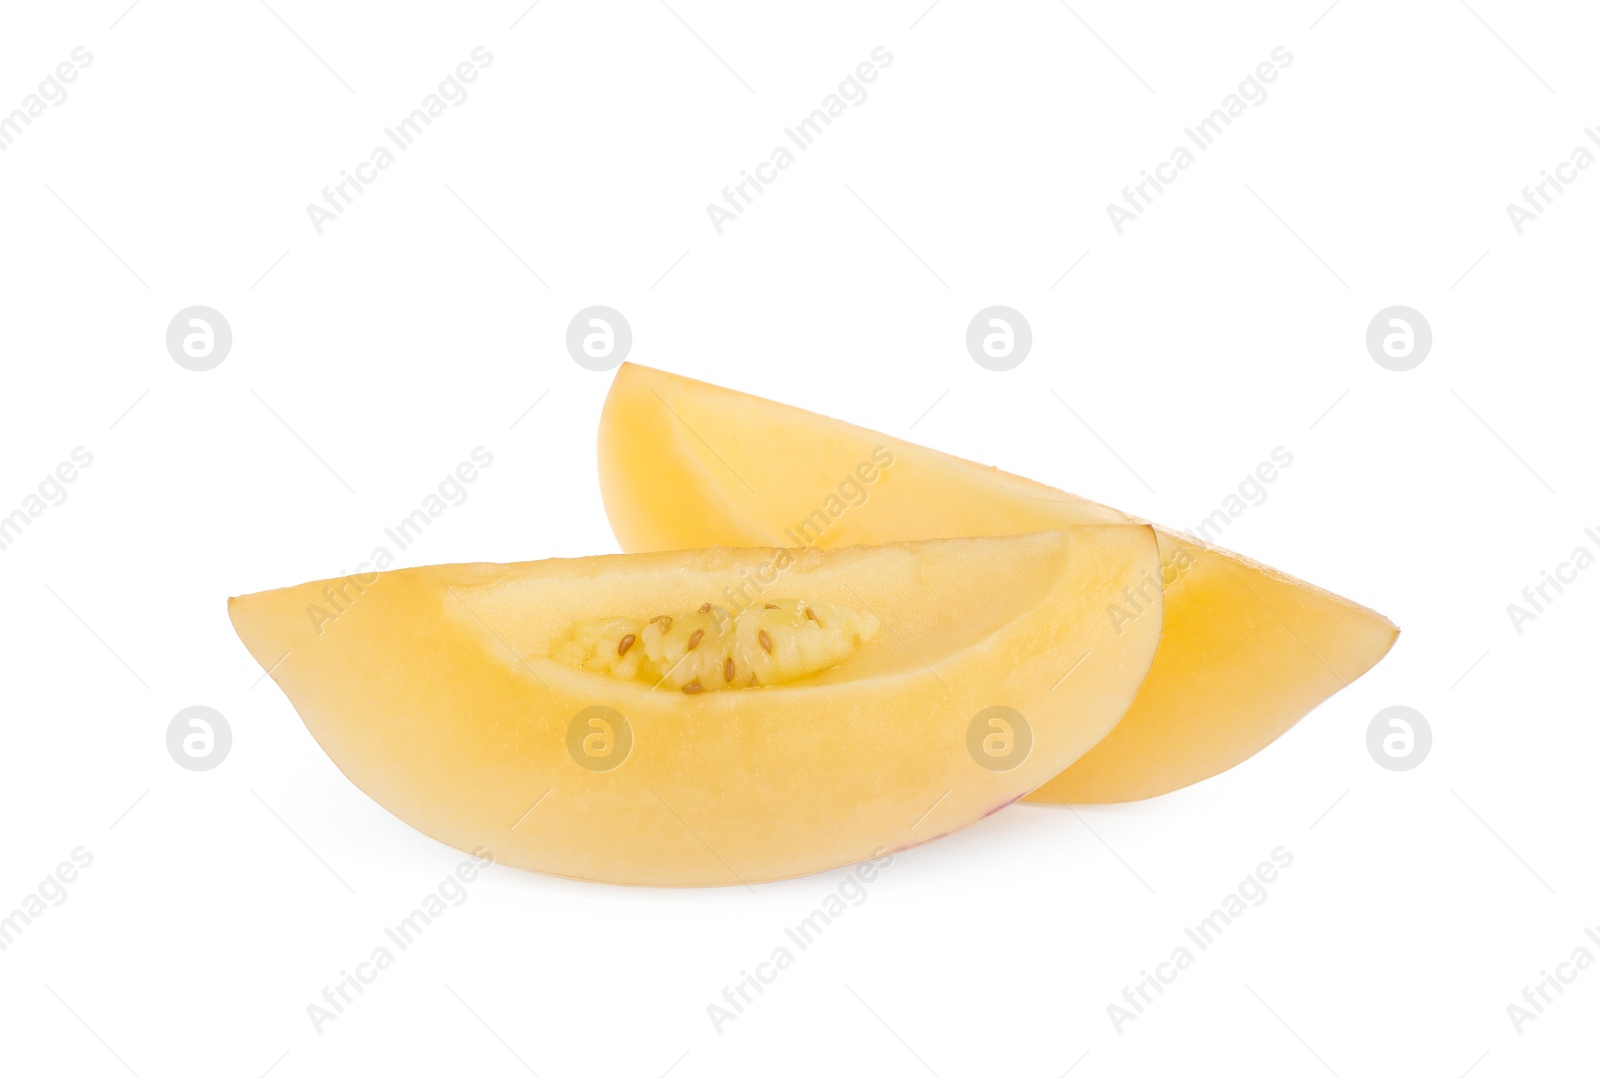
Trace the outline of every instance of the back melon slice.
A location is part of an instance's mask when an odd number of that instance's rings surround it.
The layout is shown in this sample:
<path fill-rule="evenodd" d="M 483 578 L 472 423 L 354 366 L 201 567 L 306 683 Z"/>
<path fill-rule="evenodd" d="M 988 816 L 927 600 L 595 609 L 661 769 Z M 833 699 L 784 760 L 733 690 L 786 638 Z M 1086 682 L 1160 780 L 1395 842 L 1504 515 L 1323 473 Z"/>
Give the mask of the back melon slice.
<path fill-rule="evenodd" d="M 943 537 L 1005 535 L 1094 523 L 1130 523 L 1138 518 L 1033 481 L 804 410 L 634 364 L 621 365 L 602 414 L 598 444 L 601 487 L 609 520 L 624 551 L 649 551 L 723 544 L 780 543 L 824 548 Z M 1321 702 L 1363 674 L 1384 656 L 1399 634 L 1396 626 L 1376 612 L 1266 566 L 1159 526 L 1160 583 L 1145 582 L 1117 604 L 1137 622 L 1152 592 L 1165 590 L 1165 622 L 1159 651 L 1131 709 L 1104 741 L 1028 796 L 1032 802 L 1119 803 L 1163 794 L 1216 775 L 1260 751 Z"/>
<path fill-rule="evenodd" d="M 1119 631 L 1105 616 L 1106 603 L 1158 570 L 1155 536 L 1145 525 L 1107 525 L 997 538 L 955 539 L 836 549 L 721 548 L 518 563 L 431 566 L 314 582 L 230 599 L 228 611 L 241 640 L 287 695 L 311 733 L 347 777 L 401 820 L 446 844 L 507 864 L 572 878 L 638 885 L 730 885 L 798 876 L 896 851 L 970 824 L 1039 786 L 1102 739 L 1128 709 L 1156 651 L 1161 611 Z"/>

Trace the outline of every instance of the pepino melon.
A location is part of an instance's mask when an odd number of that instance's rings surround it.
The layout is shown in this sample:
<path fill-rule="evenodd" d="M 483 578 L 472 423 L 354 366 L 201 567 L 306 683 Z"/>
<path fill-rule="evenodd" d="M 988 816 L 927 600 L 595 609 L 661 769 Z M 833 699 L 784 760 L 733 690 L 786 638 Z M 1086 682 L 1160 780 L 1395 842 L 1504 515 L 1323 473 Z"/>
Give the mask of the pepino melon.
<path fill-rule="evenodd" d="M 1034 790 L 1106 736 L 1132 702 L 1161 636 L 1160 603 L 1132 625 L 1116 627 L 1105 606 L 1159 571 L 1154 533 L 1146 526 L 1117 524 L 996 538 L 953 539 L 837 549 L 732 548 L 394 570 L 235 597 L 228 610 L 241 640 L 287 695 L 318 743 L 355 784 L 406 823 L 444 843 L 516 866 L 579 879 L 647 885 L 729 885 L 797 876 L 899 850 L 964 826 Z M 318 617 L 333 596 L 338 617 Z"/>
<path fill-rule="evenodd" d="M 824 548 L 944 537 L 1002 535 L 1096 523 L 1129 523 L 1136 518 L 1045 485 L 810 412 L 642 366 L 625 364 L 618 370 L 604 409 L 599 436 L 599 472 L 606 511 L 623 550 L 646 551 L 724 544 L 786 544 Z M 1250 757 L 1289 729 L 1299 718 L 1377 663 L 1397 639 L 1397 627 L 1376 612 L 1251 560 L 1170 530 L 1158 528 L 1161 570 L 1112 601 L 1113 616 L 1130 626 L 1142 621 L 1160 593 L 1165 592 L 1165 628 L 1156 659 L 1127 717 L 1076 764 L 1041 784 L 1029 800 L 1076 803 L 1120 802 L 1159 795 L 1210 777 Z"/>

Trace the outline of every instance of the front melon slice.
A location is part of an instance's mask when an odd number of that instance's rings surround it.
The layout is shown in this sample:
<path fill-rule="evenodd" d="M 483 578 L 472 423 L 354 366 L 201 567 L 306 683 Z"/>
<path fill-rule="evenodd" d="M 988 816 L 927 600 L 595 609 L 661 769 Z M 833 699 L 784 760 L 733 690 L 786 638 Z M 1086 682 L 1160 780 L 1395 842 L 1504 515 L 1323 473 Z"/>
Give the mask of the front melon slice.
<path fill-rule="evenodd" d="M 572 878 L 649 885 L 726 885 L 793 877 L 902 849 L 964 826 L 1036 788 L 1103 738 L 1131 704 L 1160 639 L 1161 610 L 1119 629 L 1105 613 L 1118 594 L 1159 574 L 1155 536 L 1145 525 L 1110 525 L 998 538 L 957 539 L 832 550 L 718 549 L 519 563 L 431 566 L 307 584 L 230 599 L 230 615 L 242 641 L 288 696 L 316 740 L 356 785 L 417 830 L 463 850 L 486 852 L 499 862 Z"/>
<path fill-rule="evenodd" d="M 1126 514 L 1026 479 L 797 408 L 641 366 L 625 364 L 618 370 L 601 419 L 599 466 L 604 503 L 614 531 L 624 550 L 645 551 L 709 545 L 783 543 L 822 547 L 958 536 L 990 536 L 1136 519 Z M 1103 742 L 1032 794 L 1029 800 L 1074 803 L 1120 802 L 1159 795 L 1208 778 L 1252 756 L 1290 728 L 1300 717 L 1374 665 L 1398 637 L 1395 625 L 1366 607 L 1189 536 L 1158 527 L 1165 597 L 1165 635 L 1131 711 Z M 1149 602 L 1150 587 L 1117 601 L 1123 611 L 1134 616 Z"/>

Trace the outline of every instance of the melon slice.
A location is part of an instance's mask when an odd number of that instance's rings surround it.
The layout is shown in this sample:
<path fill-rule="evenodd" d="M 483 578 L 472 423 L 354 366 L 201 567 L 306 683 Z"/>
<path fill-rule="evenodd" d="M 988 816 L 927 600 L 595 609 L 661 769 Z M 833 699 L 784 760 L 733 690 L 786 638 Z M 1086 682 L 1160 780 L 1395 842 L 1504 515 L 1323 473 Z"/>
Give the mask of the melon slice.
<path fill-rule="evenodd" d="M 727 544 L 780 544 L 823 547 L 957 536 L 1023 533 L 1087 523 L 1131 522 L 1127 514 L 1031 481 L 813 413 L 638 365 L 624 364 L 616 374 L 599 427 L 599 469 L 604 503 L 614 531 L 624 550 L 645 551 Z M 1398 629 L 1376 612 L 1193 537 L 1158 528 L 1166 602 L 1162 646 L 1130 712 L 1101 744 L 1031 795 L 1029 800 L 1075 803 L 1119 802 L 1159 795 L 1212 776 L 1258 753 L 1319 703 L 1375 665 L 1396 639 Z M 1140 587 L 1118 601 L 1122 617 L 1135 624 L 1158 586 Z"/>
<path fill-rule="evenodd" d="M 240 639 L 285 692 L 322 748 L 355 784 L 413 828 L 464 851 L 485 851 L 498 862 L 574 878 L 630 884 L 693 886 L 749 883 L 810 873 L 909 847 L 970 823 L 1039 786 L 1105 736 L 1134 699 L 1160 638 L 1160 609 L 1119 630 L 1105 614 L 1108 602 L 1159 572 L 1154 533 L 1146 526 L 1111 525 L 1034 534 L 824 550 L 727 549 L 416 568 L 300 585 L 231 599 L 229 612 Z"/>

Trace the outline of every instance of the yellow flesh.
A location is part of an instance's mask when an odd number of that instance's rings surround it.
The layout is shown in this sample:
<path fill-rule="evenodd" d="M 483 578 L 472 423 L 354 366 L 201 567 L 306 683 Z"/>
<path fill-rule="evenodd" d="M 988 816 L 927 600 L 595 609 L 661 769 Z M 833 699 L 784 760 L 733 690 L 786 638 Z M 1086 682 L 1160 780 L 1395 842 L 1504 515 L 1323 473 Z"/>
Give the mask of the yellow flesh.
<path fill-rule="evenodd" d="M 1160 606 L 1119 633 L 1103 611 L 1113 596 L 1158 572 L 1155 536 L 1145 526 L 1099 526 L 1032 535 L 805 551 L 719 549 L 522 563 L 434 566 L 297 586 L 230 599 L 230 615 L 243 642 L 289 697 L 318 743 L 355 784 L 414 828 L 462 850 L 487 849 L 498 862 L 570 877 L 630 884 L 725 885 L 802 875 L 920 843 L 972 822 L 1032 790 L 1105 736 L 1130 704 L 1160 639 Z M 845 608 L 882 623 L 836 665 L 773 687 L 693 694 L 575 668 L 553 657 L 579 626 L 612 612 L 690 611 L 741 582 L 767 596 L 801 596 L 826 620 Z M 977 713 L 996 704 L 1017 709 L 1032 727 L 1032 752 L 1008 772 L 981 766 L 968 748 L 969 727 Z M 576 718 L 593 705 L 614 709 L 626 719 L 626 731 Z M 327 589 L 344 598 L 333 621 L 314 619 L 312 606 L 328 610 Z"/>
<path fill-rule="evenodd" d="M 621 366 L 602 416 L 598 450 L 602 493 L 613 529 L 625 551 L 661 550 L 718 544 L 788 543 L 826 547 L 966 535 L 1004 535 L 1084 524 L 1134 521 L 1118 511 L 1013 475 L 795 408 L 632 364 Z M 1166 596 L 1165 628 L 1158 654 L 1131 710 L 1102 743 L 1031 795 L 1029 800 L 1086 803 L 1126 801 L 1165 793 L 1219 773 L 1258 752 L 1324 699 L 1365 672 L 1385 654 L 1399 631 L 1378 613 L 1239 556 L 1158 527 Z"/>

